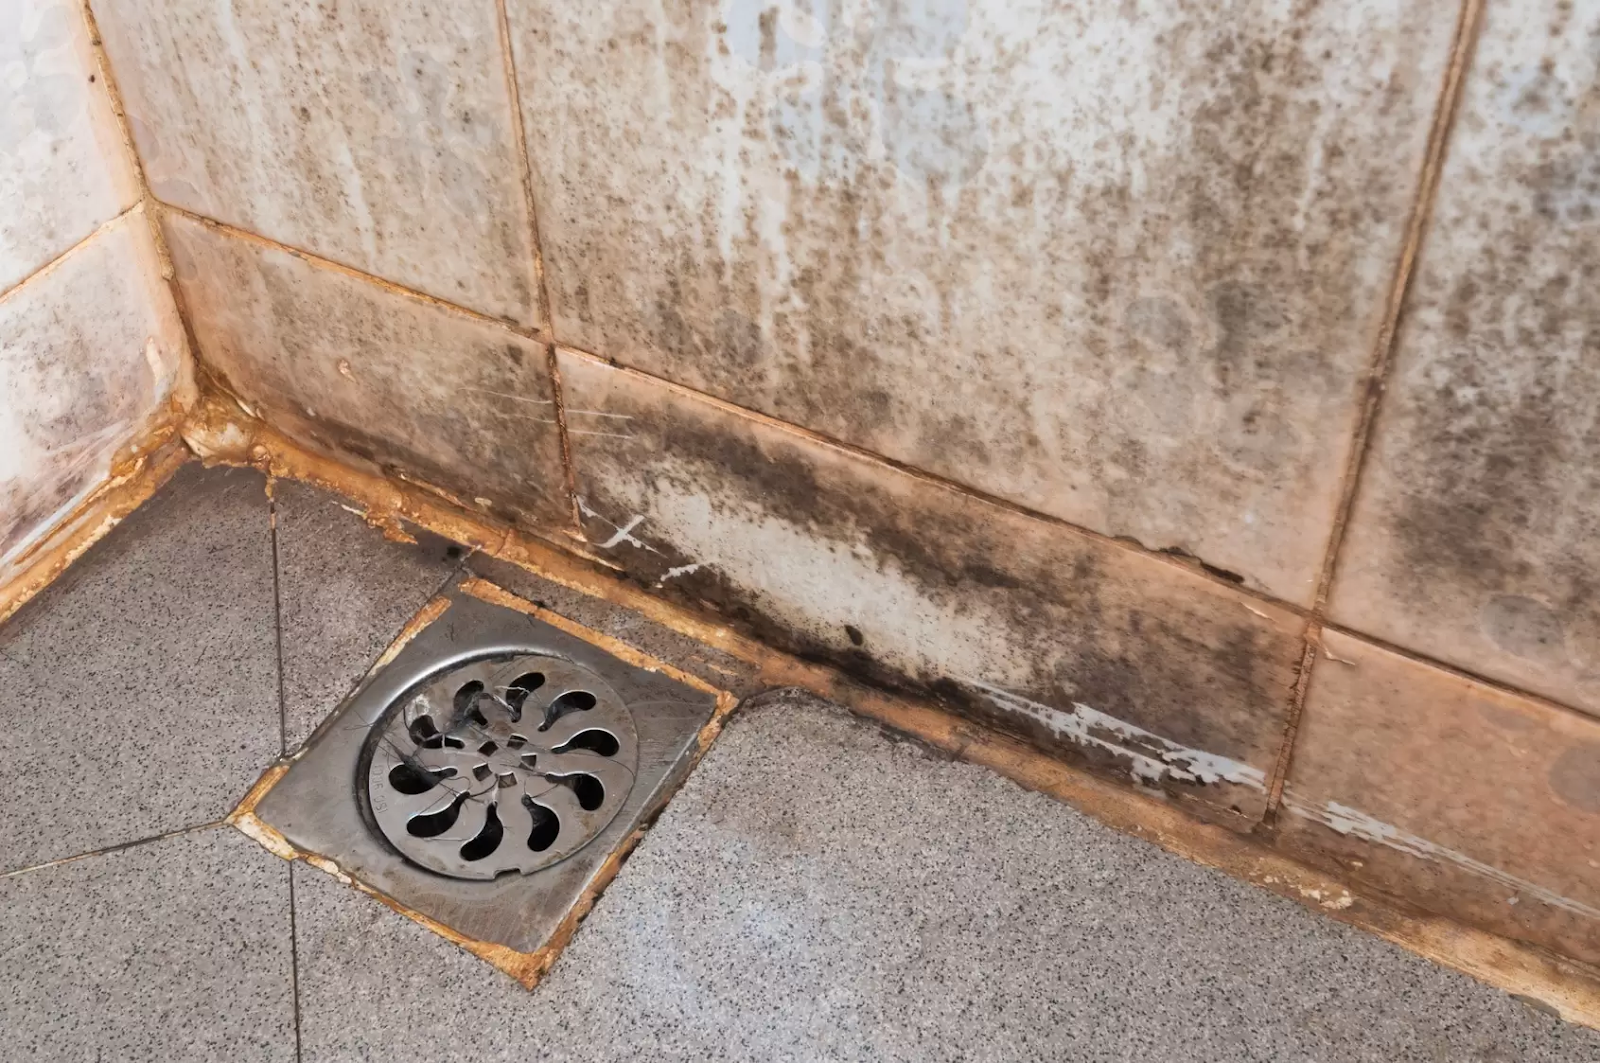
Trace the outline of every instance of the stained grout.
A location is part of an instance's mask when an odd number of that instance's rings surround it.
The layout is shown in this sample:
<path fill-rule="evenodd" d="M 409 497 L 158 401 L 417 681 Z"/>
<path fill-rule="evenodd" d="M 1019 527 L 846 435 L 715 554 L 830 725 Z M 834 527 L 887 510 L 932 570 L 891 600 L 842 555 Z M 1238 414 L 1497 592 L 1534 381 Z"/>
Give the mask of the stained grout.
<path fill-rule="evenodd" d="M 36 864 L 0 872 L 0 880 L 7 879 L 99 856 L 114 854 L 125 850 L 179 836 L 228 826 L 226 819 L 218 819 L 124 842 Z"/>
<path fill-rule="evenodd" d="M 1269 782 L 1267 807 L 1261 824 L 1271 830 L 1278 815 L 1311 680 L 1321 645 L 1325 617 L 1346 533 L 1370 451 L 1370 442 L 1380 411 L 1388 377 L 1395 360 L 1401 319 L 1431 219 L 1451 134 L 1458 113 L 1468 70 L 1483 20 L 1484 0 L 1462 0 L 1450 50 L 1450 57 L 1438 95 L 1417 188 L 1385 305 L 1385 313 L 1364 378 L 1364 387 L 1340 485 L 1340 492 L 1302 642 L 1302 658 L 1287 707 L 1284 733 Z"/>
<path fill-rule="evenodd" d="M 35 281 L 43 278 L 76 253 L 94 241 L 97 237 L 115 227 L 130 215 L 140 210 L 143 205 L 142 201 L 136 201 L 99 224 L 86 235 L 0 292 L 0 303 L 5 301 Z"/>
<path fill-rule="evenodd" d="M 302 1057 L 301 1010 L 298 964 L 298 942 L 295 885 L 297 860 L 290 860 L 287 865 L 291 956 L 291 984 L 295 1041 L 295 1056 L 297 1063 Z"/>
<path fill-rule="evenodd" d="M 269 474 L 266 478 L 265 488 L 268 501 L 268 509 L 273 577 L 275 650 L 276 654 L 280 740 L 280 758 L 287 755 L 287 724 L 286 683 L 284 663 L 283 606 L 281 583 L 277 501 L 274 490 L 275 478 Z"/>
<path fill-rule="evenodd" d="M 249 244 L 270 248 L 293 256 L 312 266 L 334 272 L 371 285 L 391 294 L 439 309 L 541 344 L 551 342 L 547 329 L 525 326 L 510 320 L 493 316 L 387 279 L 326 257 L 304 248 L 289 244 L 158 199 L 157 204 L 160 210 L 189 220 L 208 229 Z"/>

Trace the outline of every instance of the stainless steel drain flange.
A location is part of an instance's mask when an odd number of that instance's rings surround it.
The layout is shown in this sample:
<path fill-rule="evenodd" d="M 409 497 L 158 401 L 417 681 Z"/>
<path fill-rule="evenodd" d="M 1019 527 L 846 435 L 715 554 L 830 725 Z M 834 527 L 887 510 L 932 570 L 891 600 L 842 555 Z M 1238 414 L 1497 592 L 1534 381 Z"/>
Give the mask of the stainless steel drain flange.
<path fill-rule="evenodd" d="M 638 744 L 634 721 L 623 700 L 595 672 L 557 656 L 530 654 L 462 663 L 428 679 L 378 721 L 369 744 L 365 774 L 368 806 L 379 831 L 407 859 L 438 874 L 465 879 L 491 879 L 510 872 L 531 873 L 572 855 L 602 832 L 626 802 L 637 771 Z"/>

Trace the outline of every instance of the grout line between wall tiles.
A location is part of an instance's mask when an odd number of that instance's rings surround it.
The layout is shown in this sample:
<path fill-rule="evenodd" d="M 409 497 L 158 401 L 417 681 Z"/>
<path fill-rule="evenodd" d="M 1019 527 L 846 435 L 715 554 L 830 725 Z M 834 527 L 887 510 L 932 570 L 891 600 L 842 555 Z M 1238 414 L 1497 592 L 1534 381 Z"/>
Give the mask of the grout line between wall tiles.
<path fill-rule="evenodd" d="M 620 364 L 606 357 L 566 345 L 558 347 L 573 356 L 666 389 L 682 397 L 755 422 L 822 447 L 883 467 L 944 491 L 960 494 L 1001 510 L 1073 532 L 1099 544 L 1162 564 L 1243 596 L 1275 607 L 1298 617 L 1310 616 L 1310 609 L 1218 574 L 1201 559 L 1192 555 L 1152 548 L 1130 537 L 1111 536 L 1060 517 L 1034 510 L 1014 502 L 801 426 L 694 389 L 646 371 Z"/>
<path fill-rule="evenodd" d="M 502 318 L 498 318 L 411 288 L 322 256 L 303 248 L 288 244 L 164 201 L 156 201 L 160 211 L 182 217 L 224 235 L 258 246 L 290 254 L 312 266 L 328 270 L 375 286 L 389 293 L 442 310 L 541 344 L 551 343 L 547 329 L 527 327 Z"/>
<path fill-rule="evenodd" d="M 126 162 L 134 177 L 150 234 L 160 267 L 162 279 L 167 288 L 183 330 L 188 351 L 187 374 L 191 382 L 196 378 L 199 359 L 199 345 L 186 299 L 179 283 L 159 215 L 159 203 L 152 193 L 145 168 L 138 154 L 119 85 L 107 54 L 90 0 L 81 0 L 81 14 L 97 69 L 118 128 Z"/>
<path fill-rule="evenodd" d="M 1345 536 L 1371 448 L 1370 443 L 1396 353 L 1399 326 L 1416 269 L 1417 260 L 1431 220 L 1450 137 L 1458 113 L 1466 77 L 1482 23 L 1484 0 L 1462 0 L 1451 44 L 1450 57 L 1437 98 L 1417 187 L 1390 285 L 1383 318 L 1364 379 L 1355 426 L 1340 483 L 1341 488 L 1303 640 L 1301 671 L 1289 697 L 1283 738 L 1269 782 L 1268 803 L 1262 824 L 1268 831 L 1275 826 L 1316 661 L 1328 605 Z"/>
<path fill-rule="evenodd" d="M 577 498 L 577 484 L 566 414 L 565 398 L 557 362 L 553 307 L 547 280 L 534 186 L 531 157 L 528 150 L 525 121 L 516 67 L 514 46 L 506 0 L 495 0 L 497 23 L 511 115 L 511 123 L 531 241 L 531 268 L 539 302 L 540 316 L 548 337 L 546 360 L 570 513 L 571 531 L 581 537 L 582 527 Z"/>
<path fill-rule="evenodd" d="M 32 282 L 46 276 L 79 251 L 94 241 L 97 237 L 115 227 L 131 214 L 139 210 L 142 205 L 142 201 L 136 201 L 97 226 L 90 232 L 63 251 L 27 274 L 9 287 L 0 291 L 0 302 L 3 302 Z"/>

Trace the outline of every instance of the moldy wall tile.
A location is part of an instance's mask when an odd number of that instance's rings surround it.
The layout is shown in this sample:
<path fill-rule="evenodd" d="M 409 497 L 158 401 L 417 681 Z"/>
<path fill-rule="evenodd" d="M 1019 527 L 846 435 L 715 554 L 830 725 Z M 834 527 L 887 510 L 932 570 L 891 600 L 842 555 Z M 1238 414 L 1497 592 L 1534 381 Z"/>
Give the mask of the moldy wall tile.
<path fill-rule="evenodd" d="M 69 249 L 137 199 L 137 191 L 103 85 L 98 81 L 79 4 L 70 0 L 14 0 L 0 12 L 0 293 Z"/>
<path fill-rule="evenodd" d="M 696 2 L 510 0 L 513 30 L 557 339 L 1092 529 L 1190 553 L 1286 600 L 1309 603 L 1321 564 L 1355 416 L 1354 396 L 1379 328 L 1460 6 L 1451 0 L 1294 5 L 1278 0 L 1100 5 L 1015 0 Z"/>
<path fill-rule="evenodd" d="M 466 314 L 371 282 L 262 242 L 229 234 L 175 213 L 163 221 L 203 358 L 243 400 L 258 405 L 268 421 L 322 447 L 358 457 L 472 498 L 488 498 L 493 514 L 534 527 L 571 524 L 545 345 Z"/>
<path fill-rule="evenodd" d="M 1288 611 L 1179 565 L 990 503 L 644 377 L 562 350 L 561 367 L 586 535 L 598 552 L 659 593 L 712 608 L 772 645 L 900 689 L 929 692 L 953 707 L 1119 775 L 1159 787 L 1212 818 L 1246 829 L 1263 813 L 1265 780 L 1278 751 L 1300 646 L 1301 621 Z"/>
<path fill-rule="evenodd" d="M 1600 714 L 1600 298 L 1600 6 L 1544 0 L 1530 4 L 1490 4 L 1453 136 L 1430 231 L 1427 236 L 1332 597 L 1332 613 L 1340 622 L 1431 656 Z"/>
<path fill-rule="evenodd" d="M 528 325 L 538 324 L 531 235 L 494 1 L 352 0 L 284 4 L 265 0 L 118 0 L 94 5 L 152 191 L 161 200 L 255 232 L 481 312 Z"/>
<path fill-rule="evenodd" d="M 136 209 L 0 300 L 0 583 L 8 576 L 5 563 L 55 524 L 108 477 L 113 458 L 148 427 L 175 389 L 186 383 L 184 332 L 159 266 L 147 218 Z"/>
<path fill-rule="evenodd" d="M 1334 632 L 1324 633 L 1327 652 L 1315 667 L 1286 790 L 1280 842 L 1287 850 L 1449 916 L 1592 962 L 1600 961 L 1600 724 L 1575 713 L 1514 696 Z"/>

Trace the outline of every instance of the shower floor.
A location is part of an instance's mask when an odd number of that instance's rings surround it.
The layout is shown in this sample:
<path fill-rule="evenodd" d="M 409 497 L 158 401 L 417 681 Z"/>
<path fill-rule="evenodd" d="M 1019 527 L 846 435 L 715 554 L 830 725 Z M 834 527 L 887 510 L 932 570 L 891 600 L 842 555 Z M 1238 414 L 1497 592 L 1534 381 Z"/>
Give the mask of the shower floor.
<path fill-rule="evenodd" d="M 739 711 L 632 855 L 544 980 L 533 990 L 331 874 L 274 855 L 222 820 L 268 766 L 299 747 L 434 593 L 468 570 L 745 697 L 760 689 L 739 664 L 624 612 L 423 534 L 416 544 L 391 543 L 328 494 L 254 473 L 190 466 L 0 630 L 0 769 L 8 799 L 0 809 L 0 1021 L 9 1057 L 48 1060 L 598 1060 L 675 1059 L 1591 1061 L 1600 1057 L 1600 1036 L 1296 905 L 1132 839 L 974 765 L 951 761 L 809 696 L 780 692 Z"/>

